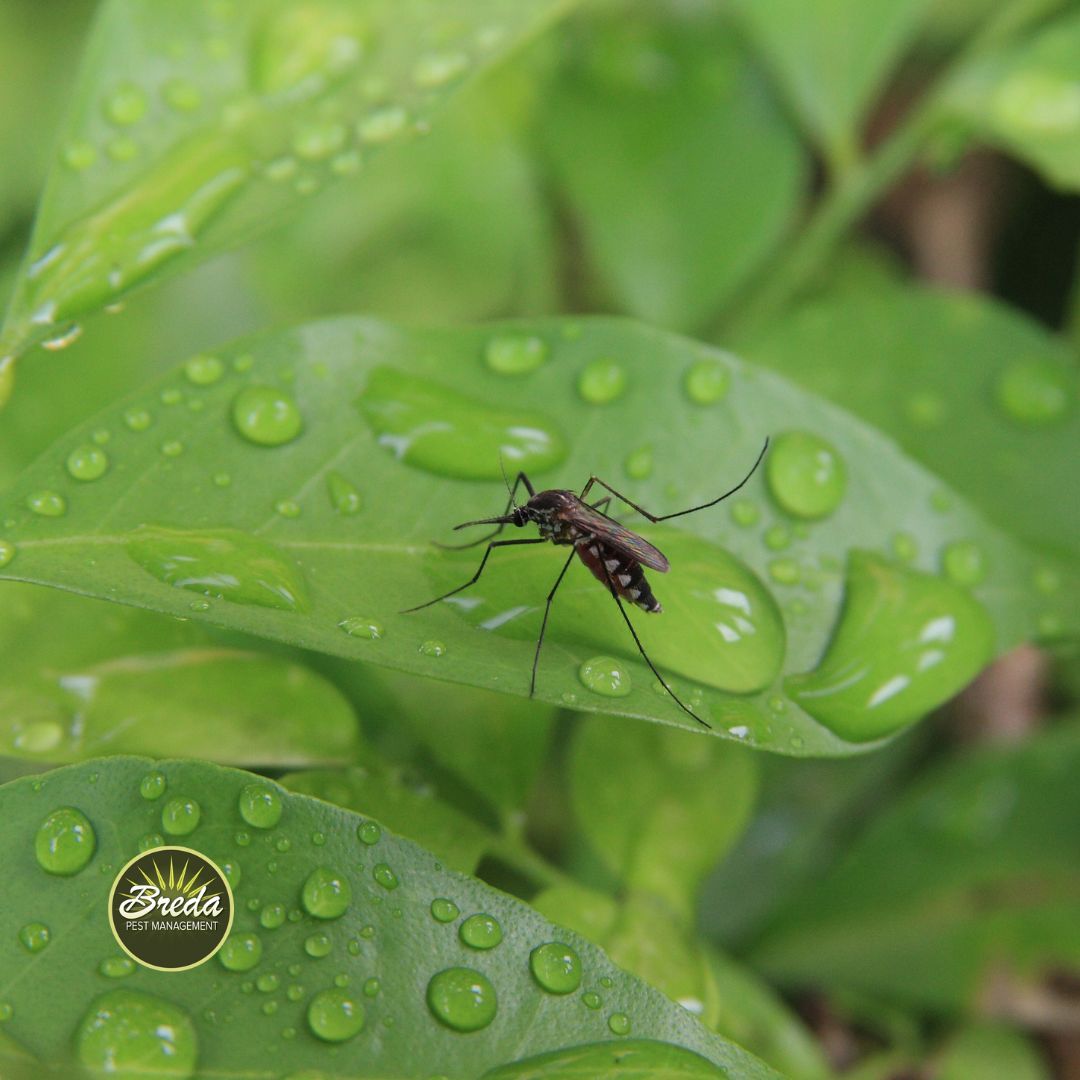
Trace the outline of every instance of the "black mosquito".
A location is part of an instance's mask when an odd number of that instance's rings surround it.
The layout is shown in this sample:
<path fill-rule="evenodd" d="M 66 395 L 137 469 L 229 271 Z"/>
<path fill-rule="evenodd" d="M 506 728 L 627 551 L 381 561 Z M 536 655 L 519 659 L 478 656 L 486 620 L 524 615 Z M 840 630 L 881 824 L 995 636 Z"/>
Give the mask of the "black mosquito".
<path fill-rule="evenodd" d="M 467 544 L 437 546 L 453 550 L 467 549 L 487 542 L 487 548 L 474 575 L 467 582 L 431 600 L 402 612 L 415 612 L 451 597 L 478 582 L 493 549 L 500 547 L 552 543 L 573 548 L 547 596 L 532 667 L 530 698 L 534 693 L 541 648 L 553 599 L 575 555 L 610 591 L 644 661 L 679 707 L 705 727 L 711 727 L 680 700 L 649 658 L 622 602 L 624 598 L 649 613 L 659 613 L 663 610 L 644 575 L 643 566 L 661 572 L 669 571 L 669 561 L 657 548 L 604 513 L 613 496 L 655 524 L 710 508 L 742 489 L 759 466 L 770 443 L 767 438 L 751 470 L 735 487 L 709 502 L 670 514 L 656 516 L 626 497 L 594 474 L 579 493 L 555 489 L 536 492 L 525 472 L 519 472 L 509 492 L 509 500 L 502 516 L 461 523 L 454 530 L 485 524 L 498 526 L 491 532 Z M 540 537 L 503 540 L 493 540 L 508 525 L 522 527 L 532 521 L 539 529 Z M 610 493 L 593 504 L 585 501 L 595 484 Z M 530 495 L 527 502 L 519 506 L 514 497 L 522 484 Z"/>

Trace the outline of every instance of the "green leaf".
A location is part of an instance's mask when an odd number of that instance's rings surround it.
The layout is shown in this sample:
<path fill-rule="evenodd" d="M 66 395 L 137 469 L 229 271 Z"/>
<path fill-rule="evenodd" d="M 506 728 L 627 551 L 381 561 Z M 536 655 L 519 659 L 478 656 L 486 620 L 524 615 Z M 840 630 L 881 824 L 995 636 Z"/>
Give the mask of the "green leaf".
<path fill-rule="evenodd" d="M 619 307 L 648 321 L 684 330 L 701 329 L 773 249 L 793 219 L 802 190 L 806 163 L 800 146 L 728 23 L 705 9 L 664 16 L 651 8 L 619 6 L 608 18 L 580 22 L 568 63 L 556 72 L 542 116 L 541 137 L 597 272 Z"/>
<path fill-rule="evenodd" d="M 769 433 L 776 439 L 764 466 L 728 504 L 641 532 L 665 550 L 674 570 L 651 576 L 666 613 L 632 615 L 646 648 L 671 684 L 723 736 L 793 754 L 843 754 L 903 727 L 962 687 L 991 653 L 978 654 L 992 631 L 1000 651 L 1038 633 L 1041 619 L 1070 630 L 1078 616 L 1080 587 L 1066 566 L 1033 556 L 871 430 L 821 399 L 727 354 L 620 320 L 536 321 L 473 329 L 405 331 L 377 321 L 345 318 L 265 335 L 201 356 L 71 433 L 26 471 L 0 505 L 7 577 L 50 584 L 370 663 L 525 697 L 544 605 L 563 556 L 546 548 L 496 550 L 480 583 L 451 602 L 400 614 L 470 580 L 482 553 L 441 551 L 430 541 L 455 539 L 451 525 L 501 512 L 507 500 L 499 460 L 528 470 L 538 485 L 578 486 L 594 471 L 659 513 L 712 500 L 745 476 Z M 558 593 L 538 671 L 537 698 L 549 703 L 697 727 L 655 683 L 603 586 L 576 565 Z M 845 617 L 844 593 L 858 592 L 860 613 L 877 598 L 897 636 L 845 656 L 833 624 Z M 830 714 L 831 686 L 785 678 L 815 670 L 824 652 L 830 678 L 850 659 L 862 674 L 868 704 L 863 728 L 845 723 L 852 684 L 842 679 Z M 105 452 L 109 467 L 97 480 L 76 480 L 67 465 L 89 448 Z M 966 552 L 953 580 L 936 572 L 944 550 Z M 825 484 L 802 467 L 819 451 L 832 463 Z M 509 359 L 540 365 L 516 377 L 495 372 Z M 1060 583 L 1052 597 L 1036 588 L 1052 572 Z M 101 429 L 111 434 L 104 449 L 92 441 Z"/>
<path fill-rule="evenodd" d="M 917 30 L 928 0 L 833 0 L 810 4 L 799 0 L 772 0 L 768 4 L 750 0 L 735 0 L 735 13 L 771 68 L 804 127 L 834 165 L 850 164 L 857 151 L 859 128 L 869 106 Z"/>
<path fill-rule="evenodd" d="M 65 769 L 0 787 L 0 852 L 10 877 L 0 924 L 0 1002 L 12 1008 L 4 1033 L 42 1060 L 63 1068 L 80 1049 L 75 1032 L 102 995 L 117 991 L 163 999 L 186 1016 L 195 1033 L 198 1075 L 270 1080 L 300 1069 L 326 1066 L 354 1077 L 476 1076 L 487 1069 L 551 1051 L 612 1039 L 609 1017 L 625 1016 L 634 1038 L 673 1043 L 747 1080 L 776 1075 L 744 1051 L 705 1031 L 687 1012 L 614 966 L 595 946 L 567 931 L 557 930 L 524 904 L 465 876 L 437 868 L 433 854 L 384 831 L 372 845 L 357 837 L 364 820 L 351 812 L 267 784 L 282 802 L 282 817 L 269 831 L 249 827 L 238 808 L 241 791 L 254 780 L 250 774 L 205 764 L 118 757 Z M 255 934 L 262 946 L 258 964 L 248 972 L 227 971 L 216 958 L 179 976 L 140 967 L 120 982 L 102 977 L 98 965 L 119 954 L 106 917 L 107 898 L 115 873 L 140 850 L 140 837 L 161 830 L 164 804 L 177 797 L 198 801 L 200 824 L 180 841 L 232 869 L 235 903 L 233 934 Z M 466 1034 L 444 1027 L 426 1005 L 426 987 L 435 973 L 461 965 L 481 973 L 495 989 L 498 1009 L 488 1027 Z M 97 840 L 93 855 L 83 871 L 63 878 L 45 873 L 35 860 L 35 836 L 45 817 L 64 805 L 78 809 L 88 819 Z M 607 979 L 604 1009 L 588 1009 L 578 993 L 558 995 L 544 991 L 531 975 L 530 951 L 553 939 L 571 947 L 580 958 L 582 992 Z M 364 1011 L 364 1029 L 333 1047 L 313 1034 L 306 1017 L 314 994 L 338 986 Z M 432 899 L 451 899 L 462 915 L 483 911 L 500 923 L 503 941 L 492 950 L 469 950 L 458 938 L 458 921 L 441 923 L 431 916 Z M 351 903 L 336 919 L 316 919 L 304 911 L 301 889 L 318 867 L 327 867 L 350 885 Z M 32 954 L 19 943 L 19 928 L 38 921 L 50 930 L 49 944 Z M 154 801 L 140 793 L 141 780 L 152 767 L 165 775 L 166 791 Z M 314 932 L 329 938 L 330 954 L 313 957 L 304 944 Z M 296 915 L 282 921 L 262 917 L 275 904 Z M 391 869 L 398 885 L 389 890 L 376 879 L 389 880 L 381 867 Z"/>
<path fill-rule="evenodd" d="M 962 77 L 954 81 L 943 104 L 944 111 L 990 143 L 1012 153 L 1039 171 L 1049 183 L 1067 192 L 1080 188 L 1080 71 L 1080 15 L 1074 11 L 1062 15 L 1010 49 L 995 52 L 964 70 Z"/>
<path fill-rule="evenodd" d="M 1080 435 L 1080 388 L 1075 363 L 1065 343 L 1022 314 L 984 297 L 881 282 L 868 289 L 853 280 L 846 287 L 804 304 L 743 348 L 748 357 L 837 402 L 895 438 L 908 454 L 942 476 L 994 522 L 1046 551 L 1080 554 L 1080 500 L 1061 497 L 1074 482 L 1072 463 Z"/>
<path fill-rule="evenodd" d="M 1080 763 L 1080 730 L 1073 726 L 1042 734 L 1021 747 L 972 751 L 924 774 L 919 783 L 872 823 L 837 867 L 793 897 L 750 953 L 754 965 L 786 985 L 805 984 L 849 990 L 935 1011 L 958 1011 L 979 1002 L 998 1011 L 1034 992 L 1044 975 L 1080 961 L 1080 878 L 1078 874 L 1080 791 L 1074 780 Z"/>
<path fill-rule="evenodd" d="M 195 753 L 214 761 L 275 766 L 348 762 L 356 756 L 357 725 L 349 704 L 332 685 L 307 668 L 288 659 L 225 642 L 198 625 L 39 588 L 4 583 L 0 608 L 0 753 L 42 762 L 74 762 L 107 753 L 139 753 L 162 757 Z"/>
<path fill-rule="evenodd" d="M 740 835 L 752 811 L 757 787 L 757 761 L 745 749 L 704 741 L 693 734 L 640 725 L 630 728 L 623 718 L 598 716 L 584 721 L 577 730 L 570 750 L 569 769 L 572 802 L 580 832 L 621 886 L 662 898 L 687 926 L 691 923 L 700 882 Z"/>
<path fill-rule="evenodd" d="M 457 87 L 498 60 L 565 10 L 573 0 L 474 0 L 465 11 L 449 13 L 435 0 L 421 0 L 404 8 L 387 0 L 307 0 L 300 4 L 277 0 L 224 4 L 215 0 L 166 0 L 148 7 L 137 0 L 108 0 L 88 41 L 69 116 L 38 216 L 29 258 L 5 325 L 0 354 L 8 382 L 15 355 L 44 338 L 59 348 L 76 333 L 79 321 L 162 272 L 186 268 L 281 217 L 307 195 L 356 170 L 371 152 L 426 128 L 433 110 Z"/>
<path fill-rule="evenodd" d="M 314 797 L 379 820 L 400 835 L 425 847 L 452 869 L 467 873 L 473 872 L 490 843 L 491 835 L 488 830 L 441 799 L 427 782 L 411 781 L 405 770 L 388 765 L 371 754 L 365 754 L 365 765 L 353 769 L 311 771 L 288 774 L 281 778 L 281 783 L 296 792 Z"/>
<path fill-rule="evenodd" d="M 597 942 L 620 967 L 646 980 L 699 1017 L 703 1025 L 740 1044 L 793 1080 L 818 1080 L 829 1073 L 808 1031 L 753 973 L 717 952 L 680 925 L 663 902 L 643 894 L 630 894 L 621 902 L 576 885 L 560 885 L 542 892 L 535 900 L 536 909 L 556 923 L 570 927 Z"/>
<path fill-rule="evenodd" d="M 950 1040 L 940 1058 L 936 1075 L 942 1080 L 968 1080 L 974 1076 L 983 1080 L 1051 1080 L 1052 1073 L 1039 1052 L 1030 1039 L 1018 1031 L 1001 1024 L 983 1023 L 970 1025 L 962 1029 Z"/>
<path fill-rule="evenodd" d="M 727 1075 L 697 1055 L 669 1044 L 636 1040 L 630 1040 L 614 1045 L 597 1044 L 553 1052 L 484 1073 L 484 1080 L 593 1080 L 597 1078 L 618 1078 L 622 1080 L 671 1080 L 718 1077 Z"/>

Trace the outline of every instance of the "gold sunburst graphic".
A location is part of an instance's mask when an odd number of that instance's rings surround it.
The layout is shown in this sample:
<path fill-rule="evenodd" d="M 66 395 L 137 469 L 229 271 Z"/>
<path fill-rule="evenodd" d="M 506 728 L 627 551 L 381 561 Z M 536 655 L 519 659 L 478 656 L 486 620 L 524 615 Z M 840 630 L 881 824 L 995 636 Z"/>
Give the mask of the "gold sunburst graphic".
<path fill-rule="evenodd" d="M 190 859 L 186 859 L 178 874 L 171 854 L 168 861 L 167 877 L 157 859 L 150 860 L 154 878 L 142 866 L 136 867 L 147 885 L 158 888 L 162 894 L 172 897 L 194 895 L 201 886 L 209 882 L 202 877 L 202 869 L 198 868 L 188 877 Z M 121 892 L 121 896 L 128 899 L 136 899 L 145 885 L 135 877 L 128 877 L 125 882 L 131 887 L 128 891 Z M 221 893 L 206 893 L 204 899 L 209 900 Z"/>

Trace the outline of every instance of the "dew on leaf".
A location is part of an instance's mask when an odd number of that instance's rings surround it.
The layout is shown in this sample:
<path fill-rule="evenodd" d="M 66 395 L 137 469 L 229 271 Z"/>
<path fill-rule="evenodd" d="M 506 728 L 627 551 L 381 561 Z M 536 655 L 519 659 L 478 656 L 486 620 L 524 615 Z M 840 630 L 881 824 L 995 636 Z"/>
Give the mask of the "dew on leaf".
<path fill-rule="evenodd" d="M 162 99 L 169 107 L 183 113 L 189 113 L 198 109 L 202 102 L 202 96 L 198 87 L 187 80 L 178 78 L 170 80 L 163 85 L 161 92 Z"/>
<path fill-rule="evenodd" d="M 333 155 L 344 146 L 347 138 L 347 131 L 345 125 L 339 121 L 327 119 L 306 124 L 298 129 L 293 139 L 292 150 L 301 159 L 313 161 L 322 160 Z"/>
<path fill-rule="evenodd" d="M 160 449 L 162 454 L 168 457 L 178 457 L 184 452 L 184 444 L 179 440 L 166 440 L 161 444 Z"/>
<path fill-rule="evenodd" d="M 408 113 L 403 107 L 391 105 L 379 108 L 360 121 L 357 127 L 357 133 L 362 142 L 369 144 L 384 144 L 394 139 L 405 131 L 408 121 Z"/>
<path fill-rule="evenodd" d="M 152 417 L 147 409 L 139 407 L 131 407 L 124 412 L 124 422 L 129 429 L 135 432 L 141 432 L 146 430 L 152 425 Z"/>
<path fill-rule="evenodd" d="M 484 361 L 489 370 L 502 375 L 519 376 L 533 372 L 544 364 L 548 357 L 548 348 L 544 339 L 534 335 L 499 335 L 492 338 L 486 343 L 483 353 Z"/>
<path fill-rule="evenodd" d="M 52 517 L 59 517 L 65 515 L 67 508 L 67 502 L 61 494 L 50 490 L 43 490 L 31 494 L 27 497 L 26 504 L 31 511 L 39 516 Z"/>
<path fill-rule="evenodd" d="M 206 354 L 200 354 L 189 359 L 184 366 L 185 377 L 194 385 L 201 386 L 212 385 L 220 381 L 225 371 L 225 366 L 221 359 L 215 356 Z"/>
<path fill-rule="evenodd" d="M 274 827 L 282 817 L 283 803 L 280 793 L 272 785 L 257 782 L 245 785 L 241 790 L 238 802 L 239 813 L 246 823 L 256 828 L 267 829 Z"/>
<path fill-rule="evenodd" d="M 281 927 L 284 923 L 286 919 L 286 910 L 283 904 L 277 903 L 272 903 L 263 907 L 260 913 L 259 923 L 265 929 L 276 929 Z"/>
<path fill-rule="evenodd" d="M 235 397 L 232 404 L 232 418 L 236 430 L 251 443 L 266 447 L 276 447 L 284 445 L 296 439 L 303 429 L 303 420 L 300 411 L 292 397 L 280 388 L 264 385 L 254 385 L 243 388 Z"/>
<path fill-rule="evenodd" d="M 365 616 L 350 616 L 340 621 L 338 625 L 345 633 L 352 637 L 376 640 L 383 636 L 383 626 L 378 621 Z"/>
<path fill-rule="evenodd" d="M 448 923 L 454 921 L 459 915 L 459 909 L 453 901 L 442 897 L 434 899 L 431 903 L 430 909 L 433 918 L 440 923 Z"/>
<path fill-rule="evenodd" d="M 38 864 L 48 873 L 59 876 L 71 876 L 81 871 L 90 862 L 96 847 L 96 836 L 92 825 L 82 812 L 72 807 L 62 807 L 49 814 L 38 828 L 35 838 L 35 853 Z"/>
<path fill-rule="evenodd" d="M 359 840 L 366 845 L 374 845 L 381 839 L 381 829 L 377 822 L 368 820 L 361 823 L 357 828 L 357 835 Z"/>
<path fill-rule="evenodd" d="M 331 505 L 336 512 L 345 516 L 350 516 L 357 513 L 362 508 L 362 499 L 359 491 L 355 485 L 341 473 L 332 469 L 327 475 L 327 489 Z"/>
<path fill-rule="evenodd" d="M 731 511 L 731 516 L 735 524 L 743 528 L 753 527 L 760 519 L 760 507 L 754 502 L 747 499 L 739 499 L 732 504 Z"/>
<path fill-rule="evenodd" d="M 28 952 L 35 953 L 42 951 L 49 943 L 51 936 L 49 928 L 46 924 L 39 922 L 31 922 L 22 926 L 18 933 L 20 943 Z"/>
<path fill-rule="evenodd" d="M 537 947 L 530 954 L 530 969 L 537 982 L 542 988 L 550 993 L 561 995 L 571 993 L 579 988 L 582 977 L 582 964 L 576 951 L 569 946 L 559 942 L 550 942 Z"/>
<path fill-rule="evenodd" d="M 914 561 L 918 554 L 918 547 L 916 539 L 912 534 L 905 532 L 897 532 L 891 539 L 891 545 L 892 551 L 899 560 L 906 563 Z"/>
<path fill-rule="evenodd" d="M 365 1010 L 363 1004 L 343 988 L 331 988 L 319 992 L 312 998 L 307 1011 L 307 1023 L 313 1034 L 327 1042 L 342 1042 L 352 1038 L 364 1029 L 365 1021 Z"/>
<path fill-rule="evenodd" d="M 764 533 L 764 543 L 769 550 L 776 551 L 783 550 L 790 546 L 792 539 L 791 530 L 786 526 L 778 523 L 770 526 Z"/>
<path fill-rule="evenodd" d="M 155 770 L 144 775 L 140 782 L 139 790 L 141 797 L 149 801 L 157 800 L 165 791 L 167 786 L 166 777 L 162 772 Z"/>
<path fill-rule="evenodd" d="M 136 963 L 128 956 L 110 956 L 101 961 L 98 968 L 100 974 L 108 978 L 124 978 L 134 973 L 136 969 Z"/>
<path fill-rule="evenodd" d="M 104 475 L 110 465 L 106 453 L 97 446 L 81 445 L 72 450 L 67 459 L 66 463 L 67 471 L 74 479 L 85 482 L 93 481 Z"/>
<path fill-rule="evenodd" d="M 161 812 L 161 821 L 164 832 L 173 836 L 182 836 L 189 835 L 197 828 L 201 818 L 201 807 L 197 801 L 189 797 L 177 796 L 165 803 Z"/>
<path fill-rule="evenodd" d="M 718 361 L 712 360 L 702 360 L 689 367 L 684 380 L 684 388 L 689 399 L 696 404 L 707 405 L 721 401 L 727 394 L 730 386 L 731 378 L 729 369 Z"/>
<path fill-rule="evenodd" d="M 219 962 L 225 969 L 235 972 L 245 972 L 254 968 L 261 960 L 263 948 L 261 939 L 254 933 L 234 933 L 226 940 L 217 954 Z"/>
<path fill-rule="evenodd" d="M 16 553 L 16 548 L 14 544 L 5 540 L 0 540 L 0 569 L 10 564 L 14 558 Z"/>
<path fill-rule="evenodd" d="M 625 697 L 632 692 L 632 682 L 629 672 L 622 663 L 610 657 L 597 656 L 581 663 L 578 672 L 579 678 L 583 685 L 595 693 L 608 697 Z"/>
<path fill-rule="evenodd" d="M 420 89 L 434 89 L 442 86 L 463 75 L 469 67 L 469 59 L 466 54 L 459 52 L 425 54 L 417 61 L 412 72 L 413 81 Z"/>
<path fill-rule="evenodd" d="M 1064 366 L 1046 359 L 1028 359 L 1014 362 L 1001 373 L 995 385 L 995 399 L 1007 417 L 1024 426 L 1043 426 L 1060 421 L 1072 408 L 1076 393 L 1076 375 Z"/>
<path fill-rule="evenodd" d="M 578 392 L 585 402 L 596 405 L 606 405 L 618 400 L 625 392 L 628 382 L 625 370 L 617 361 L 607 358 L 601 358 L 591 362 L 581 371 L 577 383 Z"/>
<path fill-rule="evenodd" d="M 434 657 L 441 657 L 446 653 L 447 649 L 445 644 L 438 640 L 430 639 L 423 642 L 419 647 L 419 652 L 424 655 Z"/>
<path fill-rule="evenodd" d="M 341 916 L 348 908 L 352 898 L 351 886 L 346 878 L 330 867 L 322 866 L 313 870 L 306 880 L 302 889 L 301 900 L 304 910 L 314 917 L 322 919 L 335 919 Z"/>
<path fill-rule="evenodd" d="M 845 494 L 846 473 L 842 462 L 834 448 L 819 436 L 806 432 L 792 431 L 781 434 L 775 441 L 765 461 L 766 479 L 770 492 L 782 509 L 797 517 L 813 520 L 824 518 L 834 512 Z"/>
<path fill-rule="evenodd" d="M 985 556 L 981 547 L 972 541 L 954 541 L 945 546 L 941 554 L 941 568 L 949 579 L 962 586 L 973 587 L 981 583 L 985 578 L 987 570 Z"/>
<path fill-rule="evenodd" d="M 653 451 L 651 446 L 643 446 L 629 454 L 624 462 L 624 470 L 629 479 L 640 480 L 648 478 L 652 473 L 654 465 Z"/>
<path fill-rule="evenodd" d="M 626 1014 L 617 1012 L 612 1014 L 608 1020 L 608 1028 L 615 1034 L 619 1036 L 624 1036 L 630 1033 L 631 1027 L 631 1023 L 629 1018 Z"/>
<path fill-rule="evenodd" d="M 372 874 L 375 881 L 385 889 L 390 890 L 397 889 L 400 883 L 398 878 L 392 868 L 388 865 L 384 863 L 379 863 L 373 869 Z"/>
<path fill-rule="evenodd" d="M 492 1022 L 497 1012 L 497 1001 L 494 987 L 484 975 L 468 968 L 454 967 L 439 972 L 432 977 L 428 984 L 426 998 L 430 1011 L 439 1022 L 454 1030 L 465 1033 L 481 1030 Z"/>
<path fill-rule="evenodd" d="M 294 500 L 279 500 L 275 505 L 275 512 L 281 516 L 290 519 L 297 519 L 301 514 L 301 508 Z"/>
<path fill-rule="evenodd" d="M 477 913 L 466 918 L 459 928 L 459 936 L 461 941 L 472 949 L 485 950 L 496 947 L 502 940 L 503 935 L 501 926 L 493 916 L 485 913 Z"/>
<path fill-rule="evenodd" d="M 93 166 L 97 159 L 97 152 L 93 144 L 85 140 L 77 140 L 67 144 L 62 153 L 62 160 L 67 167 L 76 172 L 84 172 Z"/>
<path fill-rule="evenodd" d="M 324 932 L 316 932 L 309 935 L 305 940 L 304 945 L 304 949 L 308 956 L 315 958 L 322 958 L 328 955 L 332 950 L 332 940 L 329 935 Z"/>

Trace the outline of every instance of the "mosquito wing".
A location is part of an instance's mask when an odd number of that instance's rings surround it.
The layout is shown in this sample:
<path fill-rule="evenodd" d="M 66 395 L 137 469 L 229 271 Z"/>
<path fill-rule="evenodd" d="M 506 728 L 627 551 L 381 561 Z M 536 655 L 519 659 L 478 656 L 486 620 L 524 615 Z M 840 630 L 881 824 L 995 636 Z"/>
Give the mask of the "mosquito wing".
<path fill-rule="evenodd" d="M 660 572 L 667 572 L 670 567 L 668 560 L 660 551 L 637 534 L 580 501 L 571 513 L 572 521 L 580 530 L 594 535 L 604 544 L 645 566 Z"/>

